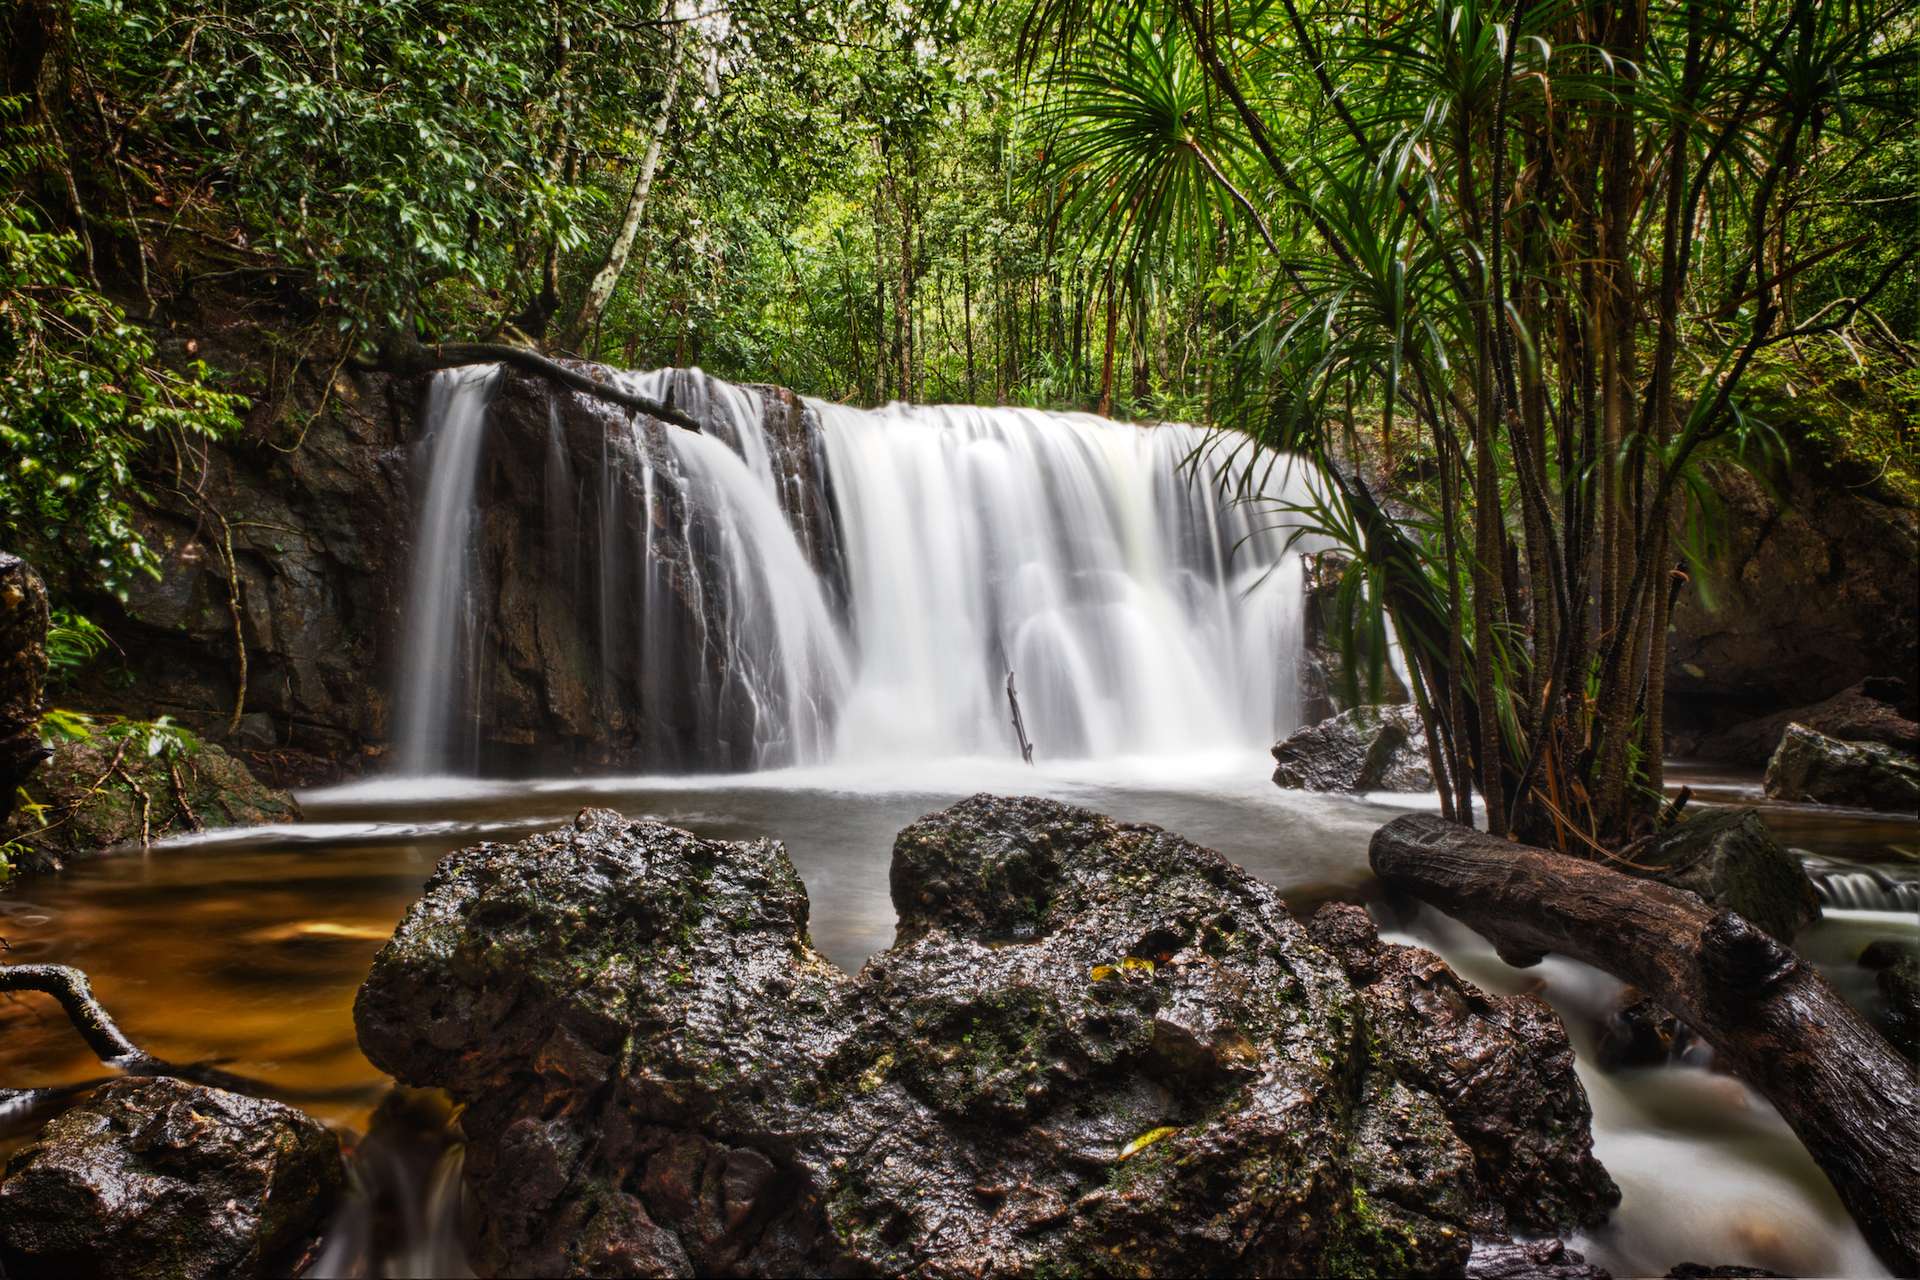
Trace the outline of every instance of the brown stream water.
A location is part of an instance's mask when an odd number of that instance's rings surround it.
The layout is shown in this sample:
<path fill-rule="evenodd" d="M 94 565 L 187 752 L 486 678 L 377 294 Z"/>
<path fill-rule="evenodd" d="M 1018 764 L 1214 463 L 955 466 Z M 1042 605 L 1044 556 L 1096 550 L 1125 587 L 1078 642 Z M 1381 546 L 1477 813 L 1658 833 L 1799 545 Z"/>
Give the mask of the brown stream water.
<path fill-rule="evenodd" d="M 713 838 L 780 837 L 809 888 L 815 944 L 850 970 L 891 942 L 894 920 L 886 882 L 892 834 L 916 817 L 978 790 L 1049 794 L 1130 820 L 1153 821 L 1215 848 L 1281 888 L 1298 911 L 1328 897 L 1373 897 L 1365 845 L 1377 825 L 1432 798 L 1316 796 L 1272 788 L 1259 757 L 1024 767 L 999 761 L 952 761 L 886 774 L 807 769 L 727 777 L 481 782 L 448 778 L 383 781 L 306 794 L 301 825 L 215 833 L 99 859 L 0 891 L 0 928 L 9 960 L 78 965 L 125 1030 L 152 1053 L 180 1062 L 216 1061 L 343 1130 L 362 1132 L 391 1083 L 359 1054 L 351 1018 L 352 999 L 373 958 L 442 853 L 480 839 L 502 839 L 562 821 L 587 804 L 653 817 Z M 1682 1260 L 1759 1265 L 1798 1275 L 1884 1275 L 1810 1159 L 1769 1106 L 1738 1083 L 1693 1063 L 1605 1075 L 1590 1067 L 1591 1024 L 1618 987 L 1600 973 L 1559 959 L 1523 973 L 1501 964 L 1477 937 L 1427 913 L 1402 934 L 1434 947 L 1474 980 L 1499 991 L 1544 988 L 1568 1020 L 1595 1108 L 1597 1150 L 1626 1193 L 1612 1224 L 1579 1244 L 1618 1275 L 1657 1273 Z M 373 1195 L 405 1198 L 400 1235 L 369 1256 L 364 1212 L 347 1216 L 314 1274 L 442 1274 L 459 1266 L 445 1187 L 381 1187 L 363 1170 Z M 1767 819 L 1788 845 L 1912 877 L 1920 850 L 1920 821 L 1769 804 Z M 82 1083 L 103 1073 L 52 1004 L 33 997 L 0 1004 L 0 1087 Z M 1879 936 L 1920 944 L 1920 919 L 1893 911 L 1837 912 L 1803 938 L 1800 946 L 1856 999 L 1870 999 L 1872 981 L 1853 961 L 1861 946 Z M 1753 780 L 1681 771 L 1702 802 L 1752 800 Z"/>

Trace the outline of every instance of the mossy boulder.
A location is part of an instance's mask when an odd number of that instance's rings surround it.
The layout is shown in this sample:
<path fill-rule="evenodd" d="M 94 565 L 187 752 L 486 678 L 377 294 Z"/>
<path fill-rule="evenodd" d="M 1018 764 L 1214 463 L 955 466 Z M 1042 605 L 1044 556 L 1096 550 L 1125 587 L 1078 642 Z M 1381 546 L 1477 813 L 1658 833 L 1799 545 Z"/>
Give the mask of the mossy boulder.
<path fill-rule="evenodd" d="M 314 1239 L 345 1184 L 339 1141 L 322 1124 L 285 1105 L 164 1077 L 116 1079 L 52 1122 L 9 1161 L 0 1190 L 0 1271 L 15 1280 L 85 1278 L 163 1280 L 290 1275 Z"/>
<path fill-rule="evenodd" d="M 1767 767 L 1764 782 L 1766 794 L 1774 798 L 1914 813 L 1920 810 L 1920 758 L 1910 752 L 1878 742 L 1837 740 L 1803 724 L 1789 724 Z"/>
<path fill-rule="evenodd" d="M 891 882 L 900 936 L 853 977 L 832 966 L 807 941 L 807 895 L 779 844 L 710 842 L 659 824 L 588 810 L 563 831 L 449 854 L 376 962 L 354 1010 L 367 1056 L 408 1084 L 445 1088 L 463 1105 L 480 1268 L 511 1273 L 825 1275 L 1457 1274 L 1474 1237 L 1598 1221 L 1616 1194 L 1592 1155 L 1586 1108 L 1561 1028 L 1537 999 L 1484 997 L 1427 952 L 1356 940 L 1378 972 L 1369 983 L 1349 977 L 1348 956 L 1311 939 L 1268 885 L 1176 835 L 1044 800 L 976 797 L 911 825 L 896 840 Z M 1510 1105 L 1521 1086 L 1549 1095 L 1517 1111 L 1530 1141 L 1488 1142 L 1481 1110 Z M 1447 1075 L 1435 1056 L 1463 1054 L 1475 1067 Z"/>
<path fill-rule="evenodd" d="M 1731 909 L 1782 941 L 1790 943 L 1798 931 L 1821 917 L 1818 892 L 1800 862 L 1777 842 L 1755 809 L 1713 809 L 1701 811 L 1663 831 L 1647 846 L 1636 851 L 1620 869 L 1694 892 L 1713 906 Z"/>
<path fill-rule="evenodd" d="M 53 870 L 72 859 L 175 834 L 207 828 L 285 821 L 298 816 L 298 806 L 290 794 L 259 782 L 243 762 L 216 745 L 205 743 L 149 754 L 137 736 L 120 742 L 98 735 L 92 739 L 60 743 L 26 788 L 30 803 L 17 808 L 0 836 L 14 846 L 27 870 Z"/>

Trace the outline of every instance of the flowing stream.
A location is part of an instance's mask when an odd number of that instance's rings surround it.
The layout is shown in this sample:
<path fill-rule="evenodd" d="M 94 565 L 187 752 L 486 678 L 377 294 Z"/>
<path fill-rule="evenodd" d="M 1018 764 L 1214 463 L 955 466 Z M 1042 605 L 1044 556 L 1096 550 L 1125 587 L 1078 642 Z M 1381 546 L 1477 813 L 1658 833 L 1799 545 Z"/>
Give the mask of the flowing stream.
<path fill-rule="evenodd" d="M 1332 897 L 1376 901 L 1365 845 L 1377 825 L 1431 797 L 1315 795 L 1273 788 L 1264 747 L 1298 716 L 1293 660 L 1301 644 L 1299 561 L 1282 532 L 1179 473 L 1198 435 L 1012 410 L 890 408 L 872 413 L 819 405 L 838 567 L 822 573 L 796 529 L 789 474 L 761 430 L 752 393 L 705 380 L 670 384 L 722 430 L 672 434 L 666 455 L 612 441 L 599 475 L 574 474 L 555 435 L 543 484 L 555 529 L 579 537 L 577 495 L 628 481 L 650 506 L 669 483 L 690 495 L 681 537 L 704 548 L 697 590 L 716 601 L 715 678 L 751 700 L 761 770 L 740 773 L 500 780 L 473 777 L 471 664 L 482 584 L 471 546 L 491 375 L 451 374 L 436 387 L 420 454 L 428 470 L 401 683 L 401 767 L 394 775 L 303 795 L 303 823 L 205 834 L 76 866 L 0 892 L 0 929 L 12 960 L 72 963 L 90 972 L 97 995 L 145 1048 L 176 1061 L 217 1060 L 342 1129 L 373 1134 L 355 1159 L 365 1194 L 344 1212 L 313 1275 L 438 1275 L 458 1272 L 459 1150 L 393 1119 L 413 1106 L 358 1053 L 350 1007 L 374 955 L 446 850 L 559 824 L 587 803 L 660 819 L 709 837 L 784 839 L 809 891 L 813 941 L 850 970 L 893 939 L 887 870 L 893 833 L 915 818 L 979 790 L 1050 795 L 1131 820 L 1156 822 L 1220 851 L 1278 887 L 1298 912 Z M 1616 988 L 1603 974 L 1563 960 L 1514 971 L 1472 934 L 1430 913 L 1386 923 L 1494 991 L 1542 990 L 1566 1018 L 1594 1108 L 1597 1151 L 1626 1193 L 1611 1223 L 1576 1244 L 1618 1275 L 1658 1274 L 1680 1260 L 1761 1266 L 1799 1275 L 1884 1275 L 1811 1159 L 1766 1102 L 1700 1060 L 1609 1074 L 1591 1065 L 1594 1026 Z M 1800 947 L 1857 1001 L 1875 998 L 1857 953 L 1876 937 L 1919 940 L 1920 822 L 1763 802 L 1769 824 L 1812 859 L 1831 910 Z M 648 630 L 654 538 L 673 533 L 650 521 L 598 531 L 611 608 L 584 625 L 653 659 L 675 639 Z M 0 1004 L 0 1084 L 51 1085 L 97 1079 L 102 1070 L 55 1011 L 28 1001 Z M 1755 780 L 1674 769 L 1704 803 L 1756 802 Z M 1038 764 L 1022 765 L 1006 720 L 1005 670 L 1016 669 Z M 1261 481 L 1269 496 L 1303 495 L 1303 481 L 1278 466 Z M 633 376 L 657 395 L 675 374 Z"/>

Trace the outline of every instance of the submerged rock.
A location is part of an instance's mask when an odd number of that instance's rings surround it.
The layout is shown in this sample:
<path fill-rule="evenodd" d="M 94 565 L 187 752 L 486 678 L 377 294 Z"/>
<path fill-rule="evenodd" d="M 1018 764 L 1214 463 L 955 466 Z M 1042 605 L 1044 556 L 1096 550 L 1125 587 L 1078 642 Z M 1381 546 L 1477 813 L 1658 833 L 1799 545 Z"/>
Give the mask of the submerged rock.
<path fill-rule="evenodd" d="M 912 824 L 896 840 L 890 886 L 901 923 L 895 944 L 850 978 L 811 949 L 805 891 L 779 844 L 710 842 L 658 824 L 588 810 L 565 830 L 449 855 L 375 963 L 354 1010 L 367 1056 L 407 1083 L 445 1087 L 464 1107 L 469 1180 L 479 1207 L 475 1262 L 485 1270 L 546 1274 L 1448 1274 L 1465 1265 L 1471 1235 L 1596 1221 L 1617 1194 L 1591 1155 L 1588 1117 L 1561 1028 L 1537 1001 L 1483 997 L 1423 950 L 1385 946 L 1351 920 L 1333 955 L 1293 921 L 1272 889 L 1181 837 L 1044 800 L 978 797 Z M 1486 1109 L 1513 1106 L 1507 1141 Z"/>
<path fill-rule="evenodd" d="M 0 1190 L 0 1271 L 14 1280 L 83 1277 L 189 1278 L 288 1275 L 344 1185 L 339 1143 L 320 1123 L 284 1105 L 164 1077 L 116 1079 L 55 1120 L 10 1160 Z"/>
<path fill-rule="evenodd" d="M 1902 958 L 1876 971 L 1876 984 L 1882 1005 L 1877 1022 L 1890 1043 L 1908 1058 L 1920 1063 L 1920 954 L 1910 947 Z"/>
<path fill-rule="evenodd" d="M 1789 725 L 1767 766 L 1764 783 L 1766 794 L 1774 798 L 1912 812 L 1920 809 L 1920 759 L 1909 752 L 1880 743 L 1840 741 L 1798 723 Z"/>
<path fill-rule="evenodd" d="M 1612 1280 L 1610 1272 L 1587 1262 L 1581 1253 L 1570 1250 L 1558 1239 L 1516 1241 L 1477 1241 L 1466 1267 L 1466 1280 Z"/>
<path fill-rule="evenodd" d="M 1636 988 L 1630 986 L 1623 988 L 1617 1001 L 1607 1013 L 1599 1028 L 1595 1049 L 1595 1060 L 1602 1069 L 1610 1071 L 1663 1065 L 1675 1059 L 1692 1040 L 1692 1032 L 1672 1014 Z"/>
<path fill-rule="evenodd" d="M 1410 705 L 1357 707 L 1296 731 L 1270 750 L 1277 764 L 1272 780 L 1280 787 L 1319 791 L 1426 791 L 1432 788 L 1425 733 L 1416 710 Z"/>
<path fill-rule="evenodd" d="M 0 834 L 16 843 L 31 870 L 54 870 L 69 860 L 158 837 L 209 827 L 248 825 L 291 820 L 299 811 L 291 794 L 259 782 L 241 760 L 214 744 L 201 742 L 176 760 L 162 754 L 149 755 L 138 741 L 122 744 L 97 736 L 90 741 L 61 743 L 27 788 L 35 806 L 17 812 Z"/>
<path fill-rule="evenodd" d="M 1661 832 L 1647 847 L 1635 851 L 1620 869 L 1694 892 L 1711 905 L 1735 911 L 1783 942 L 1790 942 L 1800 929 L 1821 917 L 1818 893 L 1799 861 L 1779 845 L 1757 812 L 1751 809 L 1703 810 Z"/>

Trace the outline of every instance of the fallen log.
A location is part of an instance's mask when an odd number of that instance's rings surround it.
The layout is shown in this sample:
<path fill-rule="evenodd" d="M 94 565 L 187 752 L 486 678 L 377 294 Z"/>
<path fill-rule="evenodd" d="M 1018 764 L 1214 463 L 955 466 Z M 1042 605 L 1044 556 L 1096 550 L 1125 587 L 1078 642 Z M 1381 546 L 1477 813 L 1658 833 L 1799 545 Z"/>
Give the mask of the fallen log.
<path fill-rule="evenodd" d="M 575 391 L 594 396 L 697 433 L 703 429 L 698 421 L 672 405 L 624 390 L 526 347 L 507 343 L 476 343 L 421 344 L 388 353 L 375 366 L 398 372 L 420 373 L 472 364 L 503 363 L 549 378 Z"/>
<path fill-rule="evenodd" d="M 1743 917 L 1708 905 L 1690 892 L 1620 873 L 1597 863 L 1511 843 L 1430 815 L 1397 818 L 1374 834 L 1369 855 L 1374 872 L 1388 885 L 1429 903 L 1486 936 L 1509 963 L 1534 964 L 1550 951 L 1584 962 L 1640 988 L 1713 1045 L 1717 1061 L 1776 1106 L 1828 1177 L 1872 1247 L 1897 1275 L 1920 1275 L 1920 1075 L 1806 962 Z"/>

